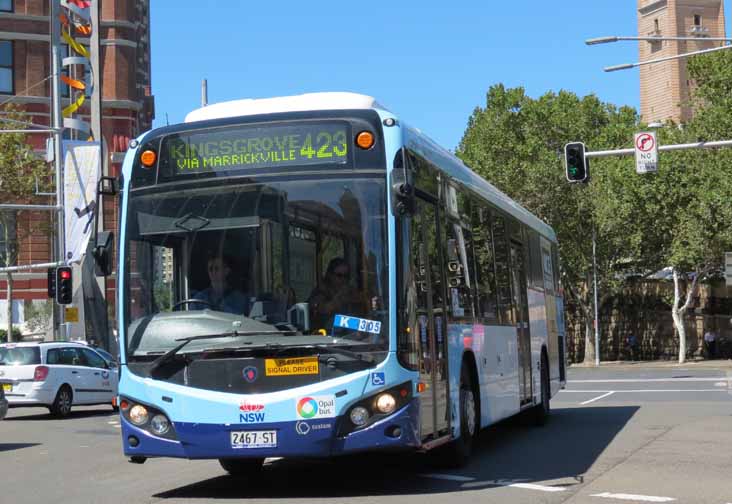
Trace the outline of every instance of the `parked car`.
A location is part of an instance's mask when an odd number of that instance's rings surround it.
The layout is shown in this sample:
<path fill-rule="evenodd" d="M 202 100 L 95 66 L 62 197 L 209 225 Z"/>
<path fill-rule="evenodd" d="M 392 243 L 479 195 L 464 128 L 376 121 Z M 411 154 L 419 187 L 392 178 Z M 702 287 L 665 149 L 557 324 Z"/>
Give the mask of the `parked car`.
<path fill-rule="evenodd" d="M 113 401 L 117 394 L 118 374 L 117 367 L 110 365 L 98 351 L 85 345 L 71 342 L 41 342 L 39 343 L 9 343 L 0 345 L 0 382 L 10 407 L 29 406 L 46 406 L 54 416 L 63 417 L 68 415 L 74 405 L 108 404 L 114 406 Z"/>
<path fill-rule="evenodd" d="M 0 387 L 0 420 L 2 420 L 6 415 L 9 407 L 7 399 L 5 397 L 3 387 Z"/>

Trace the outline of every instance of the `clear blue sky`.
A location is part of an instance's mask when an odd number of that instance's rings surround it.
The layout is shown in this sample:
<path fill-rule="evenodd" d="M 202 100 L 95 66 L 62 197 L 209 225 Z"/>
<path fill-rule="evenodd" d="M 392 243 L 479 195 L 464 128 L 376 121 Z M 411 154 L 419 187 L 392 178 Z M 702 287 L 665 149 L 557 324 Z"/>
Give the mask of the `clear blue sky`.
<path fill-rule="evenodd" d="M 550 90 L 566 89 L 581 95 L 593 93 L 608 102 L 639 107 L 638 69 L 604 74 L 602 67 L 637 61 L 637 42 L 624 42 L 599 46 L 586 46 L 583 40 L 602 35 L 636 35 L 636 0 L 515 0 L 510 2 L 487 0 L 417 1 L 401 0 L 362 2 L 322 0 L 310 2 L 297 1 L 209 0 L 205 2 L 160 0 L 151 2 L 152 86 L 156 102 L 156 127 L 166 124 L 166 113 L 171 124 L 182 121 L 186 113 L 200 105 L 200 79 L 208 78 L 209 102 L 287 95 L 321 91 L 352 91 L 374 96 L 408 122 L 420 128 L 450 150 L 458 145 L 474 107 L 484 105 L 486 90 L 495 83 L 525 87 L 533 97 Z M 732 0 L 725 0 L 725 11 L 729 20 Z"/>

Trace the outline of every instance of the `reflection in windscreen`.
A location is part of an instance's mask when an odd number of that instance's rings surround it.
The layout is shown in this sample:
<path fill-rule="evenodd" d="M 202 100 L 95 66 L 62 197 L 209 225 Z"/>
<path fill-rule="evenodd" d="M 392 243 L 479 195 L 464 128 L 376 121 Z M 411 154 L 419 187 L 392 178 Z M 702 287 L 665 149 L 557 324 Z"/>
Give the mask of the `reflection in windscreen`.
<path fill-rule="evenodd" d="M 385 187 L 383 179 L 336 179 L 295 180 L 269 183 L 213 182 L 194 189 L 133 193 L 130 197 L 127 226 L 126 289 L 129 324 L 158 313 L 208 310 L 239 315 L 275 330 L 297 330 L 297 334 L 324 334 L 386 346 L 387 268 L 386 250 Z M 339 315 L 381 324 L 360 323 L 369 330 L 357 330 L 347 325 Z M 305 312 L 309 321 L 307 329 L 301 324 Z"/>

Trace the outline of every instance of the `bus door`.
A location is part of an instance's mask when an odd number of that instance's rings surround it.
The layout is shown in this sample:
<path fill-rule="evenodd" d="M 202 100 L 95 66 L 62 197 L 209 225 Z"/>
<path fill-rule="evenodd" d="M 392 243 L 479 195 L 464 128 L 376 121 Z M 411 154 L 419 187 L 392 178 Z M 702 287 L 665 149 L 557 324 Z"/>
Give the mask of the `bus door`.
<path fill-rule="evenodd" d="M 420 397 L 421 438 L 426 441 L 437 438 L 449 432 L 447 344 L 444 292 L 444 281 L 442 273 L 442 254 L 443 232 L 439 223 L 438 207 L 433 203 L 417 197 L 416 202 L 417 206 L 413 218 L 412 255 L 417 282 L 417 325 L 419 332 L 419 380 L 428 386 Z"/>
<path fill-rule="evenodd" d="M 512 289 L 516 314 L 516 321 L 518 336 L 518 364 L 520 405 L 522 406 L 532 401 L 531 343 L 529 325 L 529 313 L 525 264 L 523 245 L 511 240 L 510 255 L 511 253 Z"/>

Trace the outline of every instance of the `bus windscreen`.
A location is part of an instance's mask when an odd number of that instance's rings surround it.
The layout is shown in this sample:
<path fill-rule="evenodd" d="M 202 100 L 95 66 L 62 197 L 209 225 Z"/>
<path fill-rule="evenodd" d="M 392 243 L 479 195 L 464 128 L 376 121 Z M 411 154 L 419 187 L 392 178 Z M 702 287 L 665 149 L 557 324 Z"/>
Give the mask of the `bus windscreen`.
<path fill-rule="evenodd" d="M 346 122 L 329 122 L 325 123 L 299 123 L 295 125 L 253 125 L 175 134 L 164 138 L 161 147 L 161 164 L 168 167 L 168 175 L 177 176 L 261 168 L 331 164 L 347 165 L 349 158 L 349 146 L 350 128 Z"/>

